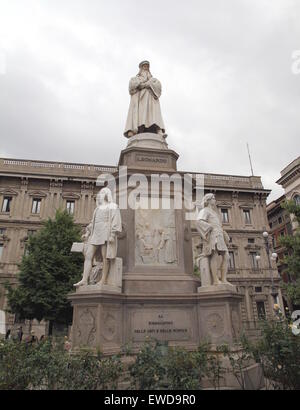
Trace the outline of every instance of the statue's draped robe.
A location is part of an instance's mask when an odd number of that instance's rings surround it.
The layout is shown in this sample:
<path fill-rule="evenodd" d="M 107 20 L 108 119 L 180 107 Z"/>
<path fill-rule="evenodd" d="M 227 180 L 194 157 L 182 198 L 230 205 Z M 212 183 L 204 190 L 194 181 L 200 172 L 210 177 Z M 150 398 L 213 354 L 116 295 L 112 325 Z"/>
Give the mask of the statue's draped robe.
<path fill-rule="evenodd" d="M 227 233 L 223 230 L 221 221 L 217 213 L 213 210 L 205 206 L 200 212 L 197 219 L 197 229 L 204 241 L 202 254 L 205 256 L 210 256 L 214 250 L 225 252 L 229 252 L 226 243 L 230 241 Z"/>
<path fill-rule="evenodd" d="M 162 117 L 159 100 L 161 93 L 161 85 L 160 81 L 152 77 L 148 81 L 150 87 L 148 88 L 138 89 L 138 86 L 145 81 L 144 77 L 138 75 L 131 79 L 129 85 L 129 91 L 131 99 L 124 134 L 127 138 L 129 130 L 135 134 L 138 133 L 138 127 L 142 126 L 149 128 L 154 125 L 161 129 L 165 133 L 165 128 Z"/>

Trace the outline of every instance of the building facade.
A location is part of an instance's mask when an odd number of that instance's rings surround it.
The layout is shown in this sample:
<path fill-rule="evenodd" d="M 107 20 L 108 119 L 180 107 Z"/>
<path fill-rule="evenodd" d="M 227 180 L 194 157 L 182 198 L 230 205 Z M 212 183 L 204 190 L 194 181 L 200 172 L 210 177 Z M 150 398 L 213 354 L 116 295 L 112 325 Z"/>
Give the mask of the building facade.
<path fill-rule="evenodd" d="M 270 229 L 270 233 L 272 238 L 272 243 L 274 251 L 276 252 L 278 256 L 277 265 L 278 271 L 283 280 L 286 284 L 290 279 L 285 271 L 285 265 L 283 261 L 284 258 L 287 254 L 286 248 L 282 246 L 279 239 L 287 235 L 292 235 L 292 224 L 290 215 L 282 206 L 283 203 L 285 203 L 286 199 L 285 195 L 282 196 L 268 204 L 267 208 L 267 212 Z"/>
<path fill-rule="evenodd" d="M 294 200 L 300 206 L 300 157 L 298 157 L 284 168 L 281 172 L 281 176 L 277 183 L 282 186 L 285 192 L 282 196 L 268 204 L 267 209 L 268 220 L 273 243 L 273 247 L 278 256 L 277 265 L 279 274 L 284 282 L 288 284 L 292 279 L 286 271 L 286 266 L 283 260 L 286 255 L 287 257 L 287 250 L 281 244 L 279 239 L 287 235 L 292 235 L 297 227 L 297 223 L 294 219 L 293 215 L 289 214 L 282 206 L 287 200 Z M 284 297 L 285 306 L 289 305 L 288 300 Z M 292 305 L 288 307 L 292 310 Z"/>
<path fill-rule="evenodd" d="M 281 172 L 281 177 L 276 183 L 282 186 L 285 192 L 285 197 L 287 201 L 293 199 L 296 203 L 296 204 L 300 205 L 300 157 L 298 157 L 284 168 Z M 297 228 L 297 224 L 292 215 L 291 220 L 293 231 Z"/>
<path fill-rule="evenodd" d="M 4 333 L 7 328 L 19 327 L 18 318 L 5 312 L 7 304 L 3 284 L 7 280 L 13 284 L 17 284 L 18 264 L 26 251 L 26 242 L 29 236 L 42 227 L 43 220 L 54 217 L 56 209 L 67 209 L 74 217 L 75 222 L 84 228 L 90 222 L 95 205 L 96 195 L 100 188 L 96 182 L 100 175 L 118 172 L 118 167 L 96 165 L 10 159 L 2 158 L 0 162 L 0 314 L 1 325 L 0 333 Z M 284 307 L 279 284 L 281 280 L 274 262 L 270 269 L 268 257 L 262 233 L 269 228 L 266 207 L 266 199 L 270 191 L 263 188 L 260 177 L 250 177 L 226 175 L 204 174 L 205 193 L 212 192 L 216 195 L 217 204 L 224 227 L 230 237 L 230 264 L 228 280 L 237 286 L 240 293 L 244 296 L 242 304 L 242 318 L 245 330 L 251 335 L 255 335 L 257 331 L 257 323 L 260 315 L 272 316 L 274 302 Z M 201 242 L 195 226 L 192 221 L 194 265 L 200 252 Z M 276 287 L 276 295 L 270 291 Z M 39 325 L 35 323 L 37 330 Z"/>

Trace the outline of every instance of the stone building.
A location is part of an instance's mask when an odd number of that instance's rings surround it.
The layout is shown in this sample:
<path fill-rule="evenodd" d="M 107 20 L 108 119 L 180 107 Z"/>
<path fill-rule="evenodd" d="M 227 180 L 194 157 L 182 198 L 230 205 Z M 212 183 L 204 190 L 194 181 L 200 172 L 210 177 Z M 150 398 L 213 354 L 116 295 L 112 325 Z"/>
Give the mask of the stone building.
<path fill-rule="evenodd" d="M 288 282 L 290 279 L 285 271 L 285 266 L 282 259 L 286 256 L 286 250 L 280 243 L 280 238 L 287 235 L 292 235 L 292 225 L 290 215 L 281 205 L 287 200 L 284 194 L 282 196 L 268 204 L 267 208 L 267 212 L 270 229 L 270 233 L 272 238 L 272 243 L 274 251 L 277 253 L 278 257 L 277 265 L 278 271 L 284 282 Z"/>
<path fill-rule="evenodd" d="M 297 224 L 292 215 L 291 215 L 281 206 L 285 201 L 293 199 L 300 206 L 300 157 L 298 157 L 284 168 L 281 172 L 281 178 L 276 182 L 284 188 L 285 194 L 268 204 L 267 209 L 268 220 L 273 243 L 273 247 L 278 256 L 277 266 L 279 274 L 285 283 L 289 282 L 291 278 L 285 270 L 286 266 L 283 261 L 283 257 L 287 255 L 287 250 L 280 243 L 280 238 L 287 235 L 292 235 L 296 228 Z M 286 306 L 288 305 L 288 301 L 284 298 Z"/>
<path fill-rule="evenodd" d="M 3 284 L 6 279 L 15 284 L 18 264 L 24 254 L 28 237 L 40 228 L 43 220 L 53 217 L 57 208 L 66 209 L 74 215 L 75 222 L 83 227 L 89 223 L 95 206 L 96 195 L 99 190 L 96 181 L 99 175 L 117 172 L 118 167 L 108 166 L 13 159 L 2 158 L 0 162 L 0 281 L 0 333 L 4 333 L 7 327 L 18 327 L 18 318 L 5 313 L 6 301 Z M 260 177 L 251 177 L 227 175 L 204 174 L 205 193 L 212 192 L 216 195 L 217 204 L 225 229 L 230 237 L 230 268 L 227 280 L 238 286 L 238 290 L 244 297 L 242 303 L 242 322 L 249 335 L 255 335 L 259 315 L 264 314 L 269 318 L 273 313 L 273 306 L 275 302 L 283 306 L 281 291 L 279 287 L 280 278 L 275 263 L 270 270 L 262 232 L 269 229 L 266 208 L 266 199 L 270 191 L 263 188 Z M 199 237 L 192 225 L 194 254 L 195 261 L 199 252 Z M 275 284 L 277 295 L 271 294 L 271 283 Z M 40 332 L 44 332 L 43 324 Z M 256 258 L 259 254 L 261 259 Z"/>
<path fill-rule="evenodd" d="M 298 157 L 284 168 L 281 172 L 281 176 L 278 181 L 275 182 L 280 185 L 281 185 L 285 192 L 285 199 L 289 200 L 293 199 L 300 206 L 300 157 Z M 291 221 L 293 230 L 295 230 L 297 226 L 297 222 L 293 220 L 293 217 L 291 217 Z"/>

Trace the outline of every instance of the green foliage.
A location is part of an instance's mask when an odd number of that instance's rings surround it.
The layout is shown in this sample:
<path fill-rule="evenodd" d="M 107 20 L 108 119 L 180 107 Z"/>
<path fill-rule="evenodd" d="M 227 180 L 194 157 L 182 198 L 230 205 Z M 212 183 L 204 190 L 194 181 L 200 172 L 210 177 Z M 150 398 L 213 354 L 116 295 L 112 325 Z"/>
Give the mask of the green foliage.
<path fill-rule="evenodd" d="M 148 340 L 144 343 L 141 349 L 137 354 L 135 362 L 129 366 L 129 371 L 132 381 L 130 386 L 134 389 L 139 389 L 143 390 L 158 389 L 163 382 L 164 378 L 166 372 L 163 363 L 164 359 L 162 350 L 157 342 Z"/>
<path fill-rule="evenodd" d="M 208 353 L 207 360 L 206 375 L 209 381 L 216 390 L 220 388 L 221 380 L 224 379 L 224 374 L 226 373 L 226 369 L 222 364 L 222 360 L 223 356 L 220 348 L 217 348 L 217 352 L 214 354 Z"/>
<path fill-rule="evenodd" d="M 225 371 L 221 364 L 219 354 L 215 355 L 210 352 L 210 345 L 206 343 L 201 344 L 196 351 L 188 351 L 181 347 L 167 347 L 156 341 L 148 340 L 142 347 L 138 353 L 134 363 L 129 366 L 129 371 L 131 378 L 131 388 L 138 389 L 191 390 L 201 389 L 201 384 L 204 379 L 208 379 L 215 389 L 219 388 L 221 380 Z"/>
<path fill-rule="evenodd" d="M 298 222 L 298 227 L 295 232 L 293 236 L 287 236 L 280 238 L 280 244 L 286 248 L 288 252 L 288 256 L 284 257 L 284 262 L 287 266 L 286 270 L 290 275 L 292 282 L 284 286 L 288 297 L 294 305 L 300 305 L 300 205 L 296 205 L 293 200 L 285 203 L 283 206 L 290 214 L 294 215 L 295 220 Z"/>
<path fill-rule="evenodd" d="M 193 274 L 201 279 L 201 276 L 199 268 L 197 265 L 194 265 L 193 272 Z"/>
<path fill-rule="evenodd" d="M 185 350 L 181 348 L 172 348 L 168 353 L 168 359 L 166 362 L 166 369 L 168 384 L 168 388 L 172 390 L 177 390 L 199 389 L 199 384 L 201 377 L 201 369 L 197 365 L 196 355 Z"/>
<path fill-rule="evenodd" d="M 116 388 L 119 376 L 122 371 L 122 367 L 120 359 L 117 355 L 107 358 L 103 357 L 100 353 L 94 354 L 90 351 L 80 351 L 75 354 L 69 354 L 64 347 L 64 343 L 53 339 L 49 339 L 42 342 L 31 345 L 10 341 L 4 341 L 0 342 L 0 389 L 19 390 L 33 389 L 44 390 L 83 390 L 110 389 Z"/>
<path fill-rule="evenodd" d="M 80 228 L 74 224 L 72 216 L 65 211 L 57 211 L 54 220 L 48 219 L 44 224 L 43 228 L 35 234 L 29 237 L 27 250 L 27 254 L 23 257 L 18 275 L 19 286 L 15 288 L 6 283 L 6 289 L 8 293 L 8 303 L 11 312 L 19 314 L 20 318 L 55 321 L 61 323 L 70 323 L 72 320 L 72 309 L 70 304 L 66 297 L 73 287 L 73 283 L 80 278 L 83 261 L 83 256 L 78 253 L 71 253 L 70 250 L 73 242 L 80 240 Z"/>
<path fill-rule="evenodd" d="M 228 370 L 235 378 L 243 391 L 246 389 L 246 383 L 245 374 L 243 370 L 248 367 L 254 362 L 253 358 L 253 354 L 247 349 L 239 348 L 241 349 L 237 349 L 231 350 L 227 345 L 223 345 L 218 348 L 223 354 L 225 358 L 227 358 L 230 366 Z"/>
<path fill-rule="evenodd" d="M 272 388 L 287 390 L 300 390 L 300 336 L 293 335 L 291 328 L 291 323 L 285 319 L 270 321 L 264 319 L 261 323 L 261 328 L 262 332 L 261 337 L 256 343 L 252 343 L 244 339 L 243 346 L 248 353 L 252 355 L 256 362 L 261 364 L 265 378 L 270 381 Z"/>

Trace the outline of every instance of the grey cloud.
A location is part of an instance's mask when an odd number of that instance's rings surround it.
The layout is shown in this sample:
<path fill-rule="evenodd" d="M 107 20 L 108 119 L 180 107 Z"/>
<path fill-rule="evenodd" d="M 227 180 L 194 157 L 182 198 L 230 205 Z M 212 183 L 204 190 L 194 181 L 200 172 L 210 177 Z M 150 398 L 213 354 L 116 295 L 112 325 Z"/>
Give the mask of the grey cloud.
<path fill-rule="evenodd" d="M 0 47 L 7 55 L 7 75 L 0 75 L 0 129 L 2 154 L 14 157 L 108 164 L 116 164 L 119 152 L 127 144 L 122 135 L 129 102 L 128 79 L 136 74 L 139 61 L 145 58 L 150 59 L 152 73 L 162 81 L 163 89 L 161 104 L 168 134 L 168 144 L 180 153 L 179 170 L 250 175 L 246 141 L 250 144 L 255 174 L 261 175 L 266 188 L 273 189 L 272 200 L 282 192 L 275 182 L 279 177 L 281 169 L 299 155 L 299 102 L 300 75 L 292 75 L 291 68 L 293 50 L 300 49 L 300 10 L 298 1 L 282 0 L 266 1 L 260 0 L 200 1 L 178 2 L 153 0 L 150 5 L 148 1 L 76 1 L 22 2 L 13 0 L 1 6 L 0 29 Z M 25 15 L 17 27 L 14 16 L 17 11 Z M 1 26 L 1 18 L 12 23 Z"/>

